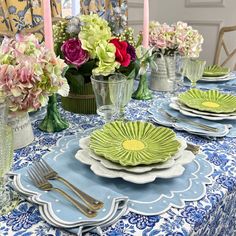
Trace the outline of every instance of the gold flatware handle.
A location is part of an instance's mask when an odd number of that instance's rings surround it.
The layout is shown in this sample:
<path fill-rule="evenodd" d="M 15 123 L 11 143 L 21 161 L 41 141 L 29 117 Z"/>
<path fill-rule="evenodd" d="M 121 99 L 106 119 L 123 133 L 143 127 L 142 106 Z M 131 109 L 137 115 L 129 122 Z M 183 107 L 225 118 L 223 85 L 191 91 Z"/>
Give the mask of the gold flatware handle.
<path fill-rule="evenodd" d="M 189 143 L 187 143 L 187 147 L 186 150 L 188 150 L 192 152 L 192 153 L 196 155 L 197 154 L 198 154 L 200 150 L 200 146 Z"/>
<path fill-rule="evenodd" d="M 207 131 L 217 132 L 218 130 L 218 128 L 211 127 L 207 125 L 201 124 L 197 122 L 187 119 L 183 118 L 178 118 L 174 116 L 173 116 L 161 108 L 160 110 L 162 114 L 163 114 L 173 122 L 183 121 L 184 122 L 197 126 Z"/>
<path fill-rule="evenodd" d="M 77 201 L 68 194 L 62 190 L 58 188 L 53 188 L 55 187 L 51 188 L 51 190 L 53 190 L 59 193 L 66 198 L 74 205 L 85 215 L 90 218 L 92 218 L 96 216 L 97 214 L 97 212 L 93 210 L 90 209 L 79 202 Z"/>
<path fill-rule="evenodd" d="M 192 124 L 196 126 L 198 126 L 203 129 L 209 131 L 213 131 L 214 132 L 218 131 L 218 128 L 211 127 L 207 125 L 202 124 L 189 120 L 181 118 L 178 119 L 181 120 L 182 120 L 187 123 Z"/>
<path fill-rule="evenodd" d="M 62 182 L 68 187 L 78 196 L 90 207 L 94 210 L 97 210 L 102 208 L 104 204 L 100 201 L 96 199 L 95 199 L 84 192 L 82 191 L 78 188 L 72 184 L 62 177 L 58 176 L 57 175 L 57 179 Z"/>

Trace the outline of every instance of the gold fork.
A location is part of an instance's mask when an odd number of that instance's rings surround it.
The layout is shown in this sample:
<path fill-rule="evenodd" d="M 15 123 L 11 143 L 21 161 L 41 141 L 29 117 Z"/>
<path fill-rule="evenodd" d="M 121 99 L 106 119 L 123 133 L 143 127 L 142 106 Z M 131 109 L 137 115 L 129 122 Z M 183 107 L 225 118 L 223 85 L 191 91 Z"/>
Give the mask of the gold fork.
<path fill-rule="evenodd" d="M 34 167 L 32 167 L 27 171 L 30 178 L 34 184 L 36 186 L 41 189 L 45 191 L 55 191 L 59 193 L 66 198 L 75 206 L 85 215 L 90 218 L 95 217 L 97 214 L 97 212 L 88 208 L 73 198 L 68 194 L 64 191 L 58 188 L 53 187 L 53 185 L 42 176 L 40 174 Z"/>
<path fill-rule="evenodd" d="M 36 162 L 34 162 L 34 165 L 44 178 L 52 180 L 58 180 L 65 184 L 68 187 L 79 197 L 91 208 L 95 210 L 101 209 L 103 206 L 104 205 L 103 202 L 99 201 L 100 200 L 95 199 L 82 191 L 78 188 L 59 175 L 58 173 L 47 164 L 47 162 L 42 159 L 40 161 Z"/>

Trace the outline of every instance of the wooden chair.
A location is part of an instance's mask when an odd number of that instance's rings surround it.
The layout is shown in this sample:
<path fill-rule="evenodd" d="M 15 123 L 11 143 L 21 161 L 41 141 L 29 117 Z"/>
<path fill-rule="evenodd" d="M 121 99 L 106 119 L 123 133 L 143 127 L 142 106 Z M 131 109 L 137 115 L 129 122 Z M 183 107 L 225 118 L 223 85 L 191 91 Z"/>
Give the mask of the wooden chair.
<path fill-rule="evenodd" d="M 229 50 L 226 45 L 226 43 L 224 39 L 225 34 L 231 32 L 236 32 L 236 26 L 229 26 L 227 27 L 222 27 L 219 33 L 217 44 L 216 51 L 214 59 L 214 64 L 222 66 L 224 66 L 230 61 L 235 60 L 236 50 L 236 45 L 235 48 L 230 53 Z M 222 62 L 221 60 L 221 53 L 222 49 L 225 51 L 226 57 Z M 236 63 L 234 62 L 233 61 L 234 67 L 234 71 L 236 68 Z"/>
<path fill-rule="evenodd" d="M 42 21 L 40 24 L 34 27 L 30 28 L 26 28 L 21 31 L 20 32 L 24 34 L 28 34 L 32 33 L 37 35 L 39 39 L 40 43 L 41 42 L 44 40 L 44 31 L 43 33 L 44 26 Z M 4 37 L 5 36 L 10 37 L 14 37 L 15 35 L 15 33 L 11 31 L 0 31 L 0 37 Z M 54 24 L 59 21 L 63 21 L 67 19 L 60 17 L 53 17 L 52 20 L 52 24 Z"/>

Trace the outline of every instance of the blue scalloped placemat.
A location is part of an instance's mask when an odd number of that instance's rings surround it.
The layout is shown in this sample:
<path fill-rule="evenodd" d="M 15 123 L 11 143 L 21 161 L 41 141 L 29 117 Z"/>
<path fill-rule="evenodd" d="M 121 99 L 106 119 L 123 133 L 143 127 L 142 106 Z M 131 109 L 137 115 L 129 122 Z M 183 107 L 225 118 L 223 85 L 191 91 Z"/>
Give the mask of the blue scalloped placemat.
<path fill-rule="evenodd" d="M 78 141 L 82 134 L 76 136 L 74 135 L 61 138 L 57 144 L 45 158 L 49 164 L 53 166 L 55 169 L 63 171 L 64 175 L 69 181 L 74 182 L 75 178 L 80 182 L 80 188 L 87 192 L 91 186 L 91 184 L 96 187 L 96 196 L 103 194 L 104 186 L 112 192 L 117 192 L 121 196 L 129 196 L 129 210 L 131 211 L 140 213 L 144 215 L 156 215 L 166 211 L 173 206 L 179 208 L 185 207 L 185 201 L 194 201 L 200 199 L 205 195 L 206 191 L 205 185 L 211 183 L 211 181 L 208 177 L 213 171 L 212 165 L 205 159 L 205 155 L 201 154 L 197 155 L 193 162 L 185 166 L 186 169 L 183 175 L 179 177 L 171 179 L 158 179 L 152 183 L 140 185 L 129 183 L 121 179 L 110 179 L 97 176 L 89 169 L 89 167 L 81 163 L 74 158 L 76 152 L 79 148 Z M 61 218 L 62 221 L 69 220 L 65 209 L 62 214 L 56 211 L 54 212 L 56 216 Z M 20 178 L 21 184 L 30 191 L 32 187 L 24 178 Z M 27 168 L 24 168 L 14 173 L 17 174 L 25 175 Z M 57 202 L 50 199 L 56 210 Z M 48 199 L 44 195 L 44 200 Z M 82 136 L 88 135 L 88 132 Z"/>
<path fill-rule="evenodd" d="M 161 108 L 166 111 L 172 115 L 176 117 L 184 117 L 197 122 L 203 123 L 207 125 L 212 125 L 215 127 L 219 128 L 219 133 L 221 133 L 223 129 L 221 125 L 228 125 L 231 127 L 228 134 L 224 135 L 227 137 L 236 137 L 236 120 L 219 120 L 215 121 L 202 119 L 203 118 L 192 117 L 186 116 L 175 110 L 169 107 L 169 102 L 166 101 L 166 99 L 163 99 L 159 98 L 161 99 L 156 99 L 152 105 L 150 106 L 149 111 L 151 113 L 151 117 L 158 122 L 159 121 L 161 121 L 161 124 L 167 126 L 172 127 L 173 123 L 171 122 L 164 116 L 159 112 L 157 111 Z M 186 129 L 192 130 L 194 132 L 202 132 L 202 135 L 206 136 L 210 136 L 207 131 L 205 132 L 197 127 L 193 128 L 193 126 L 188 124 L 184 122 L 180 122 L 175 124 L 176 128 L 185 130 Z"/>

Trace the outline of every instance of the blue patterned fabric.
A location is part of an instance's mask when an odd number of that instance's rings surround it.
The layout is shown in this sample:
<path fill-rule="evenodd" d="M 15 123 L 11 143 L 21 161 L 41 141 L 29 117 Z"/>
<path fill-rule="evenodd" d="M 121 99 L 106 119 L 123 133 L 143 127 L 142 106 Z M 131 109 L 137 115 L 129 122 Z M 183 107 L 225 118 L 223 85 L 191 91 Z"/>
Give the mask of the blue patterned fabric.
<path fill-rule="evenodd" d="M 164 236 L 184 236 L 188 235 L 211 236 L 225 236 L 223 235 L 231 236 L 236 235 L 236 146 L 235 139 L 227 137 L 216 139 L 211 139 L 193 135 L 182 131 L 177 131 L 178 135 L 183 137 L 188 141 L 200 145 L 203 152 L 207 155 L 207 160 L 214 165 L 214 171 L 211 176 L 213 183 L 207 186 L 207 193 L 201 200 L 193 202 L 187 202 L 183 209 L 172 208 L 162 214 L 153 216 L 143 216 L 132 212 L 128 212 L 114 224 L 102 230 L 104 235 L 115 236 L 126 235 L 124 236 L 139 235 L 145 235 L 152 236 L 157 235 Z M 103 121 L 96 115 L 83 115 L 73 114 L 60 109 L 61 114 L 70 122 L 70 128 L 62 132 L 50 134 L 41 132 L 38 128 L 39 124 L 44 115 L 42 110 L 32 115 L 32 122 L 35 138 L 34 142 L 30 145 L 15 152 L 13 170 L 16 170 L 28 165 L 32 161 L 38 159 L 44 154 L 50 152 L 50 147 L 54 145 L 60 137 L 69 135 L 86 130 L 90 128 L 102 125 Z M 12 212 L 7 215 L 0 216 L 0 235 L 25 236 L 39 236 L 54 235 L 61 236 L 72 235 L 71 233 L 52 227 L 47 223 L 43 221 L 36 206 L 22 199 L 18 207 Z M 126 118 L 132 120 L 149 120 L 149 115 L 148 110 L 153 101 L 142 101 L 132 100 L 128 105 L 126 112 Z M 161 94 L 155 93 L 154 99 L 160 98 Z M 95 233 L 88 233 L 87 236 L 95 236 Z"/>

